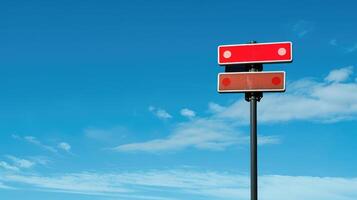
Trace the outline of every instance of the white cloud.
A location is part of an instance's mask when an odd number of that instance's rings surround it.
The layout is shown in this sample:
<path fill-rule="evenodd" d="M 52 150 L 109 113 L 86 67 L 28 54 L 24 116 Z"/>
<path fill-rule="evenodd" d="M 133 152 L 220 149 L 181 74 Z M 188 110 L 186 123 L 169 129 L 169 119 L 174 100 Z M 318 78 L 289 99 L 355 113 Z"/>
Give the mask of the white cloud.
<path fill-rule="evenodd" d="M 288 85 L 286 94 L 266 94 L 258 105 L 258 120 L 261 122 L 274 122 L 296 120 L 307 120 L 327 122 L 334 122 L 346 119 L 352 119 L 357 117 L 357 83 L 351 82 L 342 83 L 339 81 L 347 80 L 352 73 L 351 71 L 352 67 L 348 67 L 332 71 L 325 79 L 327 82 L 319 82 L 306 79 L 293 82 Z M 249 121 L 249 107 L 245 101 L 246 100 L 239 100 L 215 113 L 215 118 L 235 120 L 246 125 Z"/>
<path fill-rule="evenodd" d="M 47 145 L 44 144 L 35 137 L 33 136 L 26 136 L 22 137 L 17 135 L 12 135 L 13 138 L 19 140 L 23 140 L 29 143 L 34 145 L 51 152 L 54 153 L 58 153 L 58 150 L 54 147 Z M 65 142 L 60 142 L 62 143 L 57 144 L 57 148 L 58 148 L 67 152 L 70 152 L 71 147 L 70 144 L 69 144 Z"/>
<path fill-rule="evenodd" d="M 216 103 L 212 102 L 210 102 L 209 105 L 209 111 L 213 112 L 214 113 L 221 112 L 226 108 Z"/>
<path fill-rule="evenodd" d="M 15 166 L 11 165 L 4 161 L 0 161 L 0 168 L 2 168 L 6 170 L 17 171 L 19 171 L 19 168 Z"/>
<path fill-rule="evenodd" d="M 126 128 L 122 126 L 115 126 L 117 127 L 107 129 L 93 128 L 94 127 L 86 128 L 84 131 L 85 136 L 91 139 L 104 142 L 112 141 L 119 138 L 120 139 L 125 138 L 127 134 L 129 134 L 130 133 L 127 128 Z"/>
<path fill-rule="evenodd" d="M 232 128 L 228 126 L 222 121 L 214 121 L 206 119 L 198 119 L 191 122 L 183 123 L 179 124 L 168 138 L 162 139 L 158 139 L 140 143 L 134 143 L 121 145 L 113 149 L 119 151 L 138 151 L 155 152 L 171 150 L 178 150 L 189 147 L 192 147 L 200 149 L 210 149 L 219 150 L 225 147 L 237 142 L 237 138 L 235 138 L 233 134 L 234 132 Z"/>
<path fill-rule="evenodd" d="M 341 69 L 332 70 L 325 79 L 326 81 L 331 82 L 339 82 L 346 81 L 350 76 L 353 72 L 353 66 L 347 66 L 349 67 L 339 68 Z"/>
<path fill-rule="evenodd" d="M 16 156 L 7 155 L 6 157 L 13 162 L 14 165 L 19 168 L 30 168 L 34 166 L 35 164 L 35 162 L 28 160 L 15 157 Z"/>
<path fill-rule="evenodd" d="M 48 157 L 42 156 L 30 156 L 29 159 L 30 161 L 35 163 L 35 165 L 39 165 L 46 166 L 50 163 L 52 162 Z"/>
<path fill-rule="evenodd" d="M 1 168 L 7 171 L 20 172 L 21 172 L 24 170 L 28 170 L 34 168 L 34 166 L 38 165 L 47 165 L 49 161 L 46 157 L 38 156 L 31 157 L 27 159 L 21 158 L 11 155 L 7 155 L 3 156 L 8 160 L 4 161 L 0 161 L 0 170 Z"/>
<path fill-rule="evenodd" d="M 153 113 L 154 115 L 160 119 L 169 119 L 173 117 L 165 110 L 160 108 L 155 108 L 157 107 L 150 106 L 149 109 L 149 111 Z"/>
<path fill-rule="evenodd" d="M 271 176 L 264 176 L 260 177 L 259 192 L 260 199 L 273 200 L 285 200 L 283 199 L 298 200 L 304 199 L 309 200 L 351 200 L 357 198 L 357 190 L 355 190 L 357 183 L 357 178 L 349 178 L 321 177 L 299 176 L 281 176 L 273 175 Z M 205 195 L 225 199 L 243 199 L 241 200 L 249 199 L 248 195 L 249 193 L 249 185 L 238 185 L 238 187 L 234 185 L 223 186 L 223 187 L 203 189 L 204 190 L 196 190 L 197 194 Z"/>
<path fill-rule="evenodd" d="M 0 189 L 14 189 L 14 188 L 6 185 L 0 182 Z"/>
<path fill-rule="evenodd" d="M 349 46 L 345 45 L 343 45 L 335 39 L 332 39 L 329 41 L 329 45 L 333 46 L 338 47 L 344 51 L 346 52 L 344 53 L 352 53 L 356 51 L 357 49 L 357 43 L 355 43 Z"/>
<path fill-rule="evenodd" d="M 178 150 L 186 148 L 192 148 L 210 150 L 223 150 L 230 146 L 240 144 L 247 144 L 249 140 L 247 136 L 240 133 L 239 129 L 227 121 L 218 119 L 199 118 L 189 122 L 178 124 L 172 133 L 167 138 L 161 139 L 157 139 L 143 142 L 124 144 L 113 148 L 113 150 L 123 152 L 137 151 L 150 152 L 162 152 Z M 267 136 L 259 136 L 259 144 L 274 144 L 279 143 L 279 139 L 277 137 Z"/>
<path fill-rule="evenodd" d="M 124 196 L 128 198 L 142 197 L 147 196 L 151 199 L 166 199 L 172 196 L 183 195 L 187 195 L 194 199 L 210 198 L 215 199 L 226 199 L 224 200 L 236 199 L 249 200 L 249 176 L 228 172 L 207 171 L 179 170 L 156 170 L 136 172 L 108 173 L 88 173 L 88 172 L 49 176 L 33 175 L 0 174 L 0 181 L 6 184 L 20 184 L 29 189 L 37 189 L 67 193 L 73 193 L 110 196 Z M 259 195 L 261 199 L 270 200 L 283 200 L 287 199 L 296 200 L 355 200 L 357 197 L 357 178 L 326 177 L 296 176 L 264 175 L 259 177 Z M 157 191 L 155 195 L 151 191 Z"/>
<path fill-rule="evenodd" d="M 335 39 L 331 39 L 329 42 L 329 44 L 333 46 L 337 46 L 337 40 Z"/>
<path fill-rule="evenodd" d="M 357 50 L 357 44 L 355 44 L 355 45 L 347 49 L 347 52 L 350 53 L 351 53 Z"/>
<path fill-rule="evenodd" d="M 68 143 L 64 142 L 62 142 L 58 144 L 58 148 L 63 150 L 67 152 L 70 152 L 71 148 L 71 147 Z"/>
<path fill-rule="evenodd" d="M 56 153 L 57 153 L 57 150 L 53 147 L 43 144 L 35 137 L 31 136 L 27 136 L 23 137 L 17 135 L 13 135 L 11 136 L 15 139 L 22 140 L 24 140 L 29 143 L 37 146 L 51 152 Z"/>
<path fill-rule="evenodd" d="M 194 111 L 187 108 L 185 108 L 181 110 L 180 113 L 181 115 L 185 117 L 192 118 L 196 116 L 196 113 Z"/>
<path fill-rule="evenodd" d="M 50 177 L 43 176 L 29 175 L 8 174 L 1 177 L 2 180 L 6 182 L 12 182 L 32 185 L 35 187 L 48 189 L 60 191 L 68 193 L 96 194 L 109 193 L 114 193 L 129 192 L 129 190 L 121 188 L 118 184 L 115 184 L 115 180 L 112 180 L 108 177 L 104 177 L 98 174 L 82 173 L 78 174 L 68 174 L 60 176 Z"/>
<path fill-rule="evenodd" d="M 297 36 L 301 38 L 304 37 L 304 36 L 312 31 L 314 26 L 313 23 L 305 20 L 301 20 L 299 21 L 293 25 L 292 30 Z"/>
<path fill-rule="evenodd" d="M 156 116 L 159 118 L 164 119 L 168 119 L 173 117 L 166 111 L 161 109 L 160 110 L 159 108 L 156 112 Z"/>
<path fill-rule="evenodd" d="M 259 145 L 272 144 L 280 144 L 281 142 L 281 141 L 280 137 L 276 136 L 258 136 L 258 143 Z"/>

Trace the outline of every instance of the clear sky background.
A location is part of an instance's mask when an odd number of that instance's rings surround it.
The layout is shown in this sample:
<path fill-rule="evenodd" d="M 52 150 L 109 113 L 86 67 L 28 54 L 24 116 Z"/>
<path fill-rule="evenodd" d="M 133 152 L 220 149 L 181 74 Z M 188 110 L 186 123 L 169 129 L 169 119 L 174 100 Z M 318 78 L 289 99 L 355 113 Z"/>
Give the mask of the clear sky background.
<path fill-rule="evenodd" d="M 242 94 L 218 94 L 216 90 L 216 77 L 224 68 L 217 65 L 217 45 L 244 43 L 253 40 L 264 42 L 293 41 L 294 63 L 265 65 L 264 70 L 284 70 L 287 74 L 287 93 L 266 94 L 258 105 L 259 163 L 259 194 L 261 200 L 357 200 L 357 122 L 357 59 L 357 18 L 355 12 L 357 5 L 354 1 L 150 1 L 67 1 L 15 1 L 0 1 L 0 199 L 5 200 L 115 200 L 119 199 L 138 200 L 211 200 L 249 199 L 249 103 L 245 102 Z"/>

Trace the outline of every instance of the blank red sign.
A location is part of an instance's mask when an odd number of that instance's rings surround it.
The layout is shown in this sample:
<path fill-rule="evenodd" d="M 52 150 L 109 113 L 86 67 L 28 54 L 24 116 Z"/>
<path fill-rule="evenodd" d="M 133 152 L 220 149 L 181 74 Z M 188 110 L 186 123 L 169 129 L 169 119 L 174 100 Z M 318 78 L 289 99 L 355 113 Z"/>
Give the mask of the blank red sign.
<path fill-rule="evenodd" d="M 218 74 L 218 92 L 224 93 L 225 92 L 285 92 L 285 71 L 275 71 L 271 72 L 267 71 L 265 72 L 242 72 L 222 73 Z"/>
<path fill-rule="evenodd" d="M 292 42 L 277 42 L 275 43 L 255 43 L 249 44 L 227 45 L 222 45 L 218 47 L 218 61 L 219 65 L 245 64 L 248 63 L 273 63 L 292 62 Z"/>

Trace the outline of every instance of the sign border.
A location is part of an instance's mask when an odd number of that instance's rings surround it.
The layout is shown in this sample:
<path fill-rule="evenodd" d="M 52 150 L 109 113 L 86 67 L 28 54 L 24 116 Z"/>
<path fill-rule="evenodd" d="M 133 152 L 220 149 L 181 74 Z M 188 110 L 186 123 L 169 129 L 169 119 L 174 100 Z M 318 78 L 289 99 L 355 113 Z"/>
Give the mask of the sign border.
<path fill-rule="evenodd" d="M 254 71 L 250 72 L 229 72 L 219 73 L 217 77 L 217 92 L 220 93 L 235 93 L 252 92 L 285 92 L 286 90 L 286 72 L 284 71 Z M 246 74 L 248 73 L 283 73 L 284 75 L 284 85 L 283 89 L 262 89 L 256 90 L 258 89 L 246 90 L 223 90 L 223 91 L 219 89 L 220 80 L 219 77 L 222 74 Z"/>
<path fill-rule="evenodd" d="M 283 42 L 276 42 L 258 43 L 240 44 L 221 45 L 220 44 L 217 48 L 217 61 L 220 66 L 224 66 L 238 64 L 243 64 L 260 63 L 291 63 L 293 60 L 293 53 L 292 49 L 293 45 L 291 41 L 287 41 Z M 219 48 L 221 47 L 238 46 L 249 46 L 263 44 L 280 44 L 283 43 L 290 43 L 291 60 L 277 60 L 259 61 L 239 62 L 233 62 L 225 63 L 220 63 L 219 58 Z"/>

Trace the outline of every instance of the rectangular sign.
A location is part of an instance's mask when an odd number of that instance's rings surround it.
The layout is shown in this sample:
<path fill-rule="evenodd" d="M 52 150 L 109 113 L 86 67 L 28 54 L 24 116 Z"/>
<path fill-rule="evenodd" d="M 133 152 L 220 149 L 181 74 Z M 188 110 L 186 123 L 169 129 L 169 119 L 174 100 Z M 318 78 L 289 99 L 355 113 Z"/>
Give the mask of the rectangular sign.
<path fill-rule="evenodd" d="M 218 46 L 218 64 L 221 65 L 244 64 L 251 63 L 273 63 L 292 62 L 292 42 L 277 42 L 275 43 L 256 43 L 246 44 L 226 45 L 222 45 Z"/>
<path fill-rule="evenodd" d="M 224 93 L 237 92 L 235 93 L 244 92 L 285 92 L 285 71 L 266 71 L 264 72 L 243 72 L 221 73 L 218 74 L 218 85 L 217 89 L 219 93 Z"/>

